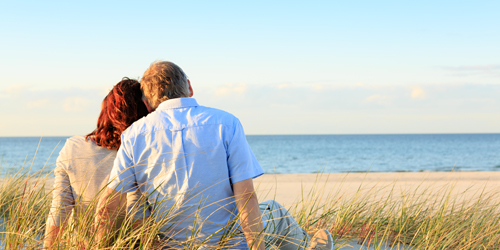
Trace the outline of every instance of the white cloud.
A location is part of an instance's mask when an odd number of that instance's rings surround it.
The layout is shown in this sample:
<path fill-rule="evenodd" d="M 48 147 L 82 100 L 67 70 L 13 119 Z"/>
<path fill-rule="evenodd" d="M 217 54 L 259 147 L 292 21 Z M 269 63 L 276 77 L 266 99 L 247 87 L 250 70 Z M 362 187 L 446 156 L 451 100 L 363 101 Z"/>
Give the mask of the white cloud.
<path fill-rule="evenodd" d="M 38 100 L 32 101 L 26 103 L 26 108 L 31 109 L 36 108 L 40 108 L 44 106 L 48 103 L 49 99 L 42 99 Z"/>
<path fill-rule="evenodd" d="M 287 83 L 282 83 L 284 84 L 280 84 L 278 87 L 278 89 L 283 89 L 292 87 L 291 86 L 291 85 Z"/>
<path fill-rule="evenodd" d="M 451 67 L 443 67 L 444 69 L 452 71 L 476 71 L 476 72 L 480 71 L 484 71 L 488 72 L 500 70 L 500 65 L 475 65 L 473 66 L 469 66 Z"/>
<path fill-rule="evenodd" d="M 311 87 L 316 90 L 323 90 L 324 88 L 324 86 L 319 84 L 313 84 Z"/>
<path fill-rule="evenodd" d="M 95 94 L 100 98 L 104 99 L 104 97 L 108 95 L 111 90 L 112 90 L 113 86 L 103 86 L 99 88 L 96 88 L 96 92 Z"/>
<path fill-rule="evenodd" d="M 220 87 L 215 91 L 215 95 L 218 96 L 224 96 L 236 94 L 244 94 L 247 89 L 247 84 L 245 83 L 239 83 L 237 84 L 225 84 L 224 86 Z"/>
<path fill-rule="evenodd" d="M 424 90 L 421 87 L 417 86 L 415 87 L 413 87 L 411 93 L 411 98 L 414 99 L 424 99 L 426 98 L 426 94 Z"/>
<path fill-rule="evenodd" d="M 478 75 L 482 75 L 499 76 L 500 74 L 500 65 L 495 65 L 491 64 L 493 65 L 474 65 L 470 66 L 448 67 L 442 67 L 443 69 L 453 73 L 454 76 L 463 76 Z"/>
<path fill-rule="evenodd" d="M 22 84 L 15 84 L 17 85 L 12 85 L 8 87 L 3 89 L 0 93 L 0 97 L 9 96 L 17 96 L 28 88 L 28 85 Z"/>
<path fill-rule="evenodd" d="M 379 94 L 375 94 L 370 96 L 365 99 L 366 102 L 377 103 L 377 104 L 386 105 L 390 104 L 390 101 L 388 97 L 387 96 L 383 96 Z"/>
<path fill-rule="evenodd" d="M 85 98 L 81 97 L 69 97 L 64 100 L 63 107 L 64 110 L 70 112 L 80 112 L 86 110 L 91 101 Z"/>

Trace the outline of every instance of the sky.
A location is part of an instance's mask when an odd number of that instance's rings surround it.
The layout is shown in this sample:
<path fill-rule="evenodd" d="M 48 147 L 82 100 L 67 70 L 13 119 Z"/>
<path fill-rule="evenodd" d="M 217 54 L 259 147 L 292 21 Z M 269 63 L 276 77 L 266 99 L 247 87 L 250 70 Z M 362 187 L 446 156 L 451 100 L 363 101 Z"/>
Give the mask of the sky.
<path fill-rule="evenodd" d="M 500 1 L 458 1 L 447 1 L 196 1 L 0 1 L 0 136 L 61 136 L 84 135 L 94 130 L 102 101 L 110 89 L 124 77 L 139 78 L 154 60 L 169 60 L 183 68 L 192 83 L 194 96 L 200 104 L 228 111 L 240 119 L 247 134 L 387 134 L 410 133 L 500 133 Z"/>

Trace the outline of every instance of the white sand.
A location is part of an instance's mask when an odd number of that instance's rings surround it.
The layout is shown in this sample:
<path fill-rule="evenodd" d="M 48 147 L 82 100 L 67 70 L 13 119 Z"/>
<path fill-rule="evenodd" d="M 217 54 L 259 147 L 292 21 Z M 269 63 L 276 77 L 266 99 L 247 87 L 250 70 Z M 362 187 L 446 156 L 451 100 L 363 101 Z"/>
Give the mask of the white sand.
<path fill-rule="evenodd" d="M 394 188 L 394 194 L 400 194 L 402 191 L 411 192 L 418 189 L 417 193 L 422 192 L 427 188 L 432 191 L 437 191 L 444 188 L 453 186 L 453 193 L 463 198 L 468 199 L 479 195 L 483 191 L 490 194 L 500 191 L 500 172 L 421 172 L 417 173 L 360 173 L 338 174 L 270 174 L 264 175 L 254 180 L 260 201 L 270 199 L 274 199 L 286 206 L 301 201 L 301 194 L 307 195 L 312 188 L 322 189 L 326 193 L 330 192 L 342 194 L 345 196 L 353 195 L 360 189 L 359 193 L 364 194 L 373 189 L 382 191 L 374 192 L 378 195 L 382 195 Z"/>

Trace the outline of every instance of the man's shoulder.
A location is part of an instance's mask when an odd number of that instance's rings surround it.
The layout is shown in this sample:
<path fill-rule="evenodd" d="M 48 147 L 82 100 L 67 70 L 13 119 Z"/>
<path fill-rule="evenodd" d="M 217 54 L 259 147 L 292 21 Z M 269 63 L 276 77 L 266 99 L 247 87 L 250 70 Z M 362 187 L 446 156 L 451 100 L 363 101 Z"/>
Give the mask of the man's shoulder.
<path fill-rule="evenodd" d="M 203 106 L 196 107 L 197 111 L 192 117 L 193 121 L 192 120 L 192 125 L 196 125 L 205 126 L 203 125 L 211 126 L 216 125 L 225 127 L 226 129 L 233 130 L 238 127 L 241 126 L 240 121 L 237 117 L 230 113 L 226 111 L 214 108 Z"/>
<path fill-rule="evenodd" d="M 125 139 L 129 138 L 133 138 L 142 133 L 146 130 L 145 128 L 146 124 L 146 120 L 145 120 L 147 116 L 144 116 L 133 123 L 126 129 L 122 132 L 122 137 L 121 135 L 122 140 Z"/>
<path fill-rule="evenodd" d="M 202 106 L 200 106 L 196 107 L 200 109 L 198 113 L 201 115 L 217 119 L 223 122 L 227 122 L 231 123 L 235 122 L 239 122 L 238 118 L 232 114 L 226 111 L 219 109 L 210 107 Z"/>

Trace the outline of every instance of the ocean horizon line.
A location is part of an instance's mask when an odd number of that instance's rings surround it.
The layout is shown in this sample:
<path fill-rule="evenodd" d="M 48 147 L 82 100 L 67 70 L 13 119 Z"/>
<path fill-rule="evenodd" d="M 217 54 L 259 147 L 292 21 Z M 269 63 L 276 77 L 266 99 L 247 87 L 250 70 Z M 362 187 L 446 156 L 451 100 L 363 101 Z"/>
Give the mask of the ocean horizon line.
<path fill-rule="evenodd" d="M 319 136 L 323 135 L 328 136 L 354 136 L 358 135 L 362 136 L 377 135 L 491 135 L 499 135 L 500 132 L 478 132 L 448 133 L 443 133 L 437 132 L 435 133 L 355 133 L 349 133 L 327 134 L 321 133 L 315 134 L 313 133 L 309 134 L 303 133 L 305 134 L 246 134 L 246 136 Z M 77 136 L 75 135 L 61 135 L 39 136 L 33 136 L 29 135 L 25 136 L 14 135 L 12 136 L 0 136 L 0 138 L 45 138 L 68 137 Z M 85 135 L 80 135 L 83 136 Z"/>

